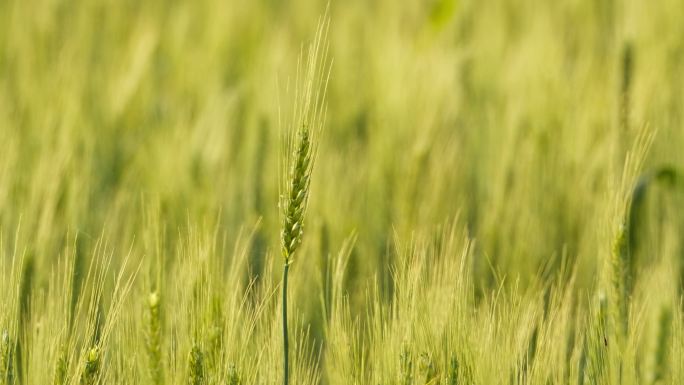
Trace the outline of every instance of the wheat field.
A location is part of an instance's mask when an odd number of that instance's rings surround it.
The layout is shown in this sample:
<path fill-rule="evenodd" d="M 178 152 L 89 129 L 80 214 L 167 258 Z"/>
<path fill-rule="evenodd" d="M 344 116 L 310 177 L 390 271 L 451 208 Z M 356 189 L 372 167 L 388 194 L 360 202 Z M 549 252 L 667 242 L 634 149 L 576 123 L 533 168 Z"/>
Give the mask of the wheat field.
<path fill-rule="evenodd" d="M 0 5 L 0 385 L 186 384 L 191 385 L 365 385 L 684 384 L 684 12 L 682 1 L 502 0 L 253 0 L 1 0 Z"/>

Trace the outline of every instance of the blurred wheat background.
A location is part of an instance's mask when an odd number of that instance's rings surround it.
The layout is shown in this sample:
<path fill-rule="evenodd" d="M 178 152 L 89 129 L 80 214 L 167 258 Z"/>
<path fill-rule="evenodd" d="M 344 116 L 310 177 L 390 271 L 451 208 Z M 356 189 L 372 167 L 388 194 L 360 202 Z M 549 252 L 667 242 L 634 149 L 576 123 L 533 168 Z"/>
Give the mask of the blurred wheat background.
<path fill-rule="evenodd" d="M 290 270 L 291 374 L 293 384 L 423 385 L 494 384 L 677 384 L 684 381 L 684 174 L 684 3 L 677 1 L 344 0 L 329 3 L 328 57 L 333 61 L 327 92 L 327 116 L 318 147 L 303 242 Z M 281 137 L 293 107 L 298 64 L 328 7 L 327 1 L 0 0 L 0 385 L 49 384 L 273 384 L 282 382 L 279 284 L 281 271 L 279 198 L 282 169 Z"/>

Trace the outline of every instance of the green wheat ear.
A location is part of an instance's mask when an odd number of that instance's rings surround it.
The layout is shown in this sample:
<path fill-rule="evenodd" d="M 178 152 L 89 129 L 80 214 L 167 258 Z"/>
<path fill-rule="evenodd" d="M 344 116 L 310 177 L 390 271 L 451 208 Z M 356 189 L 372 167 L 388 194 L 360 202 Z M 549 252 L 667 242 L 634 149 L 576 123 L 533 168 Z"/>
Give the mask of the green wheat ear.
<path fill-rule="evenodd" d="M 188 382 L 189 385 L 202 385 L 205 383 L 204 362 L 204 355 L 199 346 L 195 344 L 192 348 L 189 354 L 188 359 L 188 365 L 189 369 Z"/>
<path fill-rule="evenodd" d="M 290 263 L 291 259 L 301 242 L 303 234 L 304 217 L 309 196 L 310 178 L 313 164 L 312 159 L 312 149 L 310 131 L 306 124 L 303 125 L 298 134 L 299 138 L 297 146 L 293 154 L 294 161 L 291 172 L 284 212 L 283 228 L 281 234 L 281 247 L 283 256 L 286 264 Z"/>
<path fill-rule="evenodd" d="M 80 385 L 93 385 L 97 383 L 98 378 L 101 366 L 101 356 L 100 349 L 96 346 L 89 350 L 86 356 L 85 365 L 83 369 L 80 380 Z"/>
<path fill-rule="evenodd" d="M 648 173 L 643 174 L 638 179 L 631 192 L 631 198 L 628 203 L 625 216 L 614 240 L 612 254 L 613 286 L 617 296 L 617 308 L 619 319 L 618 327 L 624 336 L 628 334 L 629 308 L 637 274 L 637 251 L 645 207 L 646 195 L 649 187 L 656 184 L 662 184 L 672 187 L 676 187 L 681 178 L 677 169 L 669 166 L 665 166 Z"/>

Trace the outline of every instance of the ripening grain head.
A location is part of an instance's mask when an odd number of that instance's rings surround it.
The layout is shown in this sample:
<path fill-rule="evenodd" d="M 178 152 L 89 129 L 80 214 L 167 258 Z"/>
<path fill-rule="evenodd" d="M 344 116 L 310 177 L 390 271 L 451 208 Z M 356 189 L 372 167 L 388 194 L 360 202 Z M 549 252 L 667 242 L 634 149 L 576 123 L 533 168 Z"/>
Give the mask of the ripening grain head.
<path fill-rule="evenodd" d="M 299 64 L 293 98 L 294 102 L 289 122 L 284 129 L 284 154 L 281 169 L 281 194 L 280 203 L 282 223 L 281 238 L 281 251 L 286 262 L 290 262 L 302 239 L 306 211 L 310 193 L 311 176 L 317 156 L 320 137 L 325 121 L 326 108 L 325 103 L 330 67 L 327 38 L 329 23 L 327 15 L 321 20 L 313 42 L 308 48 L 306 57 Z"/>

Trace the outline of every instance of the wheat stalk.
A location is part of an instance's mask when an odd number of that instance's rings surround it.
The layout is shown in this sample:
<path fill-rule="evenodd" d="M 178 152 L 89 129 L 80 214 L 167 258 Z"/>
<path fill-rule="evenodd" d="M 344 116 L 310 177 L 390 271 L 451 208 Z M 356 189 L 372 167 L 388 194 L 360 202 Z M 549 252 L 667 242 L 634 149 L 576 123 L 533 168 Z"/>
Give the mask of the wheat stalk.
<path fill-rule="evenodd" d="M 298 249 L 303 237 L 305 216 L 310 194 L 310 182 L 318 147 L 318 141 L 325 119 L 325 99 L 329 69 L 326 59 L 328 47 L 326 42 L 328 29 L 328 10 L 320 21 L 314 41 L 309 48 L 303 75 L 303 84 L 296 91 L 294 99 L 294 112 L 285 142 L 286 157 L 284 167 L 286 178 L 281 182 L 285 193 L 281 195 L 280 205 L 282 218 L 281 241 L 281 251 L 284 261 L 282 284 L 283 363 L 284 368 L 283 383 L 289 385 L 289 349 L 287 303 L 288 273 L 295 253 Z M 300 78 L 300 66 L 298 66 L 298 81 Z"/>
<path fill-rule="evenodd" d="M 612 292 L 616 324 L 620 338 L 620 343 L 624 342 L 624 338 L 628 333 L 630 304 L 634 279 L 635 279 L 633 253 L 631 241 L 632 237 L 631 208 L 633 203 L 634 193 L 633 186 L 637 173 L 641 170 L 647 153 L 656 134 L 645 125 L 635 140 L 625 159 L 620 185 L 615 215 L 617 231 L 613 239 L 610 262 L 611 266 L 611 276 Z"/>

